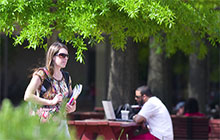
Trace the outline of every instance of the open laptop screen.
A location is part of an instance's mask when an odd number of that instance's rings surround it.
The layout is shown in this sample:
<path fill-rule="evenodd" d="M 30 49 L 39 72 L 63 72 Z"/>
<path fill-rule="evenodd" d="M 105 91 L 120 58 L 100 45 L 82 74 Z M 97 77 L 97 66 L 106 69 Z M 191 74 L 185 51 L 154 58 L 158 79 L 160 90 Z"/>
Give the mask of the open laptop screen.
<path fill-rule="evenodd" d="M 116 118 L 112 103 L 111 101 L 102 101 L 103 106 L 106 118 L 106 119 L 111 120 L 115 120 Z"/>
<path fill-rule="evenodd" d="M 124 120 L 120 118 L 116 118 L 115 112 L 114 111 L 113 106 L 111 101 L 105 101 L 103 100 L 102 102 L 105 114 L 106 118 L 106 119 L 110 120 L 119 121 L 134 122 L 133 121 L 132 119 Z"/>

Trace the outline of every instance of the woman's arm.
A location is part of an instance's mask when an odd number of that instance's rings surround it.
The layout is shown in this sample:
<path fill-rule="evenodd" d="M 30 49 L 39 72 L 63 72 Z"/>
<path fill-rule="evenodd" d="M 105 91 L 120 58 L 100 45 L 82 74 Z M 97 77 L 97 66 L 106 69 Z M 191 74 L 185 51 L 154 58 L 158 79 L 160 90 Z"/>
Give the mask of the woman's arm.
<path fill-rule="evenodd" d="M 62 97 L 61 93 L 59 96 L 59 94 L 55 96 L 53 100 L 50 100 L 39 97 L 35 95 L 36 90 L 38 89 L 41 84 L 41 80 L 38 75 L 33 75 L 33 76 L 25 92 L 24 99 L 26 101 L 28 101 L 36 103 L 42 105 L 53 105 L 57 104 L 57 103 L 62 101 Z"/>

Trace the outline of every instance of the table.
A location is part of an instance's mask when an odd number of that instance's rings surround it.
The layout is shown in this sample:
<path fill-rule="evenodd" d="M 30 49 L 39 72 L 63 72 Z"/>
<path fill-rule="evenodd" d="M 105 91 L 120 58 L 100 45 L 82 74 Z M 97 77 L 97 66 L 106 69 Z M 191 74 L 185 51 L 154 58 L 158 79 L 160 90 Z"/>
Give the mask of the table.
<path fill-rule="evenodd" d="M 68 116 L 67 116 L 69 120 L 78 120 L 93 119 L 104 119 L 105 115 L 104 112 L 75 112 L 68 114 Z"/>
<path fill-rule="evenodd" d="M 104 136 L 104 139 L 108 140 L 112 139 L 111 140 L 125 139 L 133 137 L 134 134 L 133 133 L 140 125 L 135 123 L 135 122 L 110 121 L 101 119 L 89 119 L 85 120 L 82 120 L 68 121 L 69 129 L 70 131 L 75 128 L 76 130 L 76 134 L 78 139 L 83 140 L 92 140 L 96 139 L 97 136 L 100 135 Z"/>

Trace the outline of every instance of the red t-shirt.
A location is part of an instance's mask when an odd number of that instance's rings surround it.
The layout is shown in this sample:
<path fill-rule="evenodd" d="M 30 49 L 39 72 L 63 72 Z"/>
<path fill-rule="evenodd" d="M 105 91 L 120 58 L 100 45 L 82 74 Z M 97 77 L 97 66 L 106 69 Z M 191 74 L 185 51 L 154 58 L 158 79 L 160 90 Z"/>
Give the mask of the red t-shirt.
<path fill-rule="evenodd" d="M 185 113 L 184 116 L 189 116 L 187 117 L 192 116 L 197 116 L 204 117 L 206 115 L 199 112 L 194 112 L 196 113 Z"/>

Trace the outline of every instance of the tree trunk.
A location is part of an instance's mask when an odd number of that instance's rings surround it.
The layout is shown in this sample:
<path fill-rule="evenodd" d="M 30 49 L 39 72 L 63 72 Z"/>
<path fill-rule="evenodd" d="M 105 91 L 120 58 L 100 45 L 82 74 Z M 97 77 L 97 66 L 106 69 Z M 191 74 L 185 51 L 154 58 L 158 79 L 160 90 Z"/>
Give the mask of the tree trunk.
<path fill-rule="evenodd" d="M 2 96 L 2 91 L 3 93 L 2 88 L 2 66 L 3 68 L 2 61 L 2 57 L 3 59 L 2 55 L 3 57 L 2 48 L 2 36 L 0 33 L 0 47 L 1 45 L 0 50 L 0 102 L 1 102 L 3 97 Z"/>
<path fill-rule="evenodd" d="M 199 60 L 196 54 L 191 54 L 189 57 L 189 85 L 188 87 L 189 97 L 193 97 L 197 99 L 199 104 L 199 108 L 201 112 L 205 113 L 205 106 L 207 102 L 207 96 L 208 84 L 207 79 L 207 59 Z"/>
<path fill-rule="evenodd" d="M 155 49 L 154 45 L 162 45 L 160 44 L 155 42 L 154 38 L 152 36 L 150 39 L 150 48 L 149 61 L 148 80 L 148 85 L 151 89 L 153 94 L 154 95 L 158 97 L 164 102 L 168 109 L 171 109 L 172 103 L 171 104 L 172 97 L 171 86 L 171 82 L 169 74 L 169 69 L 168 71 L 169 66 L 169 62 L 166 58 L 164 54 L 165 53 L 157 54 L 156 53 L 156 47 Z"/>
<path fill-rule="evenodd" d="M 49 46 L 58 40 L 58 34 L 59 32 L 57 30 L 53 30 L 52 36 L 51 37 L 47 39 L 47 45 L 49 49 Z"/>
<path fill-rule="evenodd" d="M 47 47 L 49 48 L 50 45 L 54 43 L 54 42 L 58 40 L 58 34 L 59 32 L 55 29 L 53 29 L 52 32 L 53 32 L 51 37 L 47 39 Z M 50 11 L 51 13 L 55 13 L 57 10 L 57 8 L 55 7 L 50 7 Z M 55 5 L 57 4 L 57 0 L 52 0 Z M 54 22 L 54 25 L 56 25 L 56 22 Z"/>
<path fill-rule="evenodd" d="M 4 75 L 4 88 L 3 95 L 3 99 L 8 97 L 8 87 L 9 89 L 8 84 L 8 53 L 9 41 L 7 36 L 4 36 L 4 73 L 3 71 Z"/>
<path fill-rule="evenodd" d="M 117 51 L 112 48 L 111 49 L 111 58 L 109 76 L 108 99 L 107 97 L 107 99 L 112 101 L 114 108 L 126 103 L 133 103 L 134 101 L 134 92 L 137 87 L 138 76 L 137 73 L 137 52 L 138 48 L 135 45 L 135 44 L 130 37 L 127 42 L 127 47 L 124 52 L 120 50 Z"/>
<path fill-rule="evenodd" d="M 108 81 L 109 73 L 110 50 L 111 46 L 110 47 L 109 37 L 105 35 L 105 39 L 104 41 L 97 44 L 96 49 L 96 71 L 95 78 L 96 84 L 95 82 L 96 88 L 96 107 L 102 107 L 102 100 L 106 100 L 107 98 Z"/>

